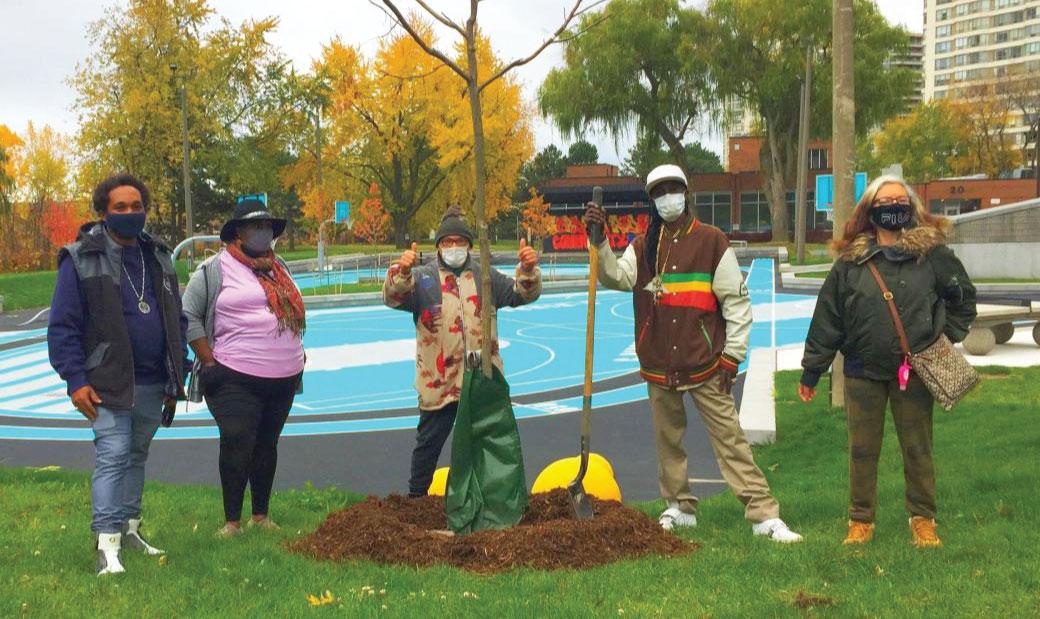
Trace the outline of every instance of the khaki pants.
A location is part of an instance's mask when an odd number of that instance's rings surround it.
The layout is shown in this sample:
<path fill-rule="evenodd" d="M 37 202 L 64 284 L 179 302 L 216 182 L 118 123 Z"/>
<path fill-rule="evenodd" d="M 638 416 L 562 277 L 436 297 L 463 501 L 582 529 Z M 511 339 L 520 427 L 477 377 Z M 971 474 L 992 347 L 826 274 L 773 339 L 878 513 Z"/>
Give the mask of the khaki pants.
<path fill-rule="evenodd" d="M 754 461 L 750 447 L 740 426 L 738 416 L 732 396 L 721 391 L 714 377 L 697 387 L 682 391 L 648 383 L 648 390 L 657 447 L 660 493 L 666 500 L 678 502 L 683 511 L 694 513 L 698 499 L 690 492 L 687 458 L 684 442 L 687 421 L 683 398 L 685 393 L 690 393 L 709 435 L 719 468 L 730 489 L 745 506 L 745 518 L 756 523 L 779 516 L 779 504 L 770 494 L 768 483 Z"/>
<path fill-rule="evenodd" d="M 905 505 L 911 515 L 934 518 L 936 510 L 935 474 L 932 456 L 932 420 L 933 398 L 924 383 L 913 373 L 906 391 L 900 391 L 897 380 L 879 381 L 846 377 L 845 388 L 845 402 L 848 422 L 850 487 L 849 519 L 869 523 L 874 522 L 877 503 L 877 486 L 878 464 L 884 430 L 886 405 L 890 400 L 895 429 L 902 453 L 905 482 Z"/>

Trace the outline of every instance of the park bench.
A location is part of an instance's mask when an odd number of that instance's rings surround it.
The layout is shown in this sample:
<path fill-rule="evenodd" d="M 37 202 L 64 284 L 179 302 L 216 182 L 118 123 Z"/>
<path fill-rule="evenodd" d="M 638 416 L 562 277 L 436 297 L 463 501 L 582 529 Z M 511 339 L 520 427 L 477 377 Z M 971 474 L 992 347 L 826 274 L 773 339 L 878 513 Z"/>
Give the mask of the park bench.
<path fill-rule="evenodd" d="M 966 351 L 973 355 L 986 355 L 992 351 L 997 344 L 1003 344 L 1009 341 L 1014 334 L 1015 328 L 1013 323 L 1017 321 L 1037 321 L 1033 328 L 1033 339 L 1040 346 L 1040 302 L 1032 302 L 1027 306 L 1016 306 L 985 304 L 977 304 L 977 315 L 963 344 Z"/>

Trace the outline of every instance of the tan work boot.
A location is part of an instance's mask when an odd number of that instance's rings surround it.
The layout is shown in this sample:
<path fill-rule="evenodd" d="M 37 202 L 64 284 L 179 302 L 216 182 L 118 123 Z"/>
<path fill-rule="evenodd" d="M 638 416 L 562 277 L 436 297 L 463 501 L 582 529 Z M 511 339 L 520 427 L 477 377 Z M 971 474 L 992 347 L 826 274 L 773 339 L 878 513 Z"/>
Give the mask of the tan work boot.
<path fill-rule="evenodd" d="M 848 533 L 842 545 L 860 545 L 865 544 L 872 540 L 874 532 L 874 524 L 850 520 L 848 523 Z"/>
<path fill-rule="evenodd" d="M 940 547 L 942 544 L 940 539 L 935 532 L 936 526 L 935 520 L 919 516 L 914 516 L 909 520 L 912 538 L 912 544 L 916 547 L 921 548 Z"/>

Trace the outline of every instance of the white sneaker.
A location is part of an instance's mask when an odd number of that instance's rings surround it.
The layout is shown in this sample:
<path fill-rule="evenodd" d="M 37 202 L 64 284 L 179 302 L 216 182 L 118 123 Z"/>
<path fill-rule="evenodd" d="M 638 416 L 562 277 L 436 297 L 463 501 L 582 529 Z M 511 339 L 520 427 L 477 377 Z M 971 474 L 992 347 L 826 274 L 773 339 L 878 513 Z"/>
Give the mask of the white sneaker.
<path fill-rule="evenodd" d="M 98 534 L 96 548 L 96 572 L 97 576 L 124 573 L 125 570 L 120 561 L 121 537 L 120 533 L 113 534 Z"/>
<path fill-rule="evenodd" d="M 772 518 L 759 523 L 753 524 L 752 531 L 755 536 L 766 536 L 771 540 L 780 543 L 795 543 L 803 541 L 803 536 L 794 532 L 780 518 Z"/>
<path fill-rule="evenodd" d="M 659 518 L 659 523 L 663 529 L 669 531 L 677 527 L 695 527 L 697 524 L 696 516 L 681 510 L 676 502 L 669 501 L 667 509 L 663 512 Z"/>
<path fill-rule="evenodd" d="M 153 547 L 142 537 L 139 531 L 141 519 L 129 519 L 123 527 L 123 538 L 122 543 L 125 547 L 141 551 L 145 554 L 154 556 L 165 554 L 164 550 Z"/>

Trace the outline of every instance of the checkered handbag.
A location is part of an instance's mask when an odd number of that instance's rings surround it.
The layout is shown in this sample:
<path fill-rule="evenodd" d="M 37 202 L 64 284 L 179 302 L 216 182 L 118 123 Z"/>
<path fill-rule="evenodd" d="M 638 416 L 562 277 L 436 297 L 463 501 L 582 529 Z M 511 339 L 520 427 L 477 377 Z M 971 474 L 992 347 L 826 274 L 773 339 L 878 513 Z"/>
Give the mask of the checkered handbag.
<path fill-rule="evenodd" d="M 911 353 L 903 325 L 894 302 L 894 298 L 873 262 L 868 262 L 867 265 L 882 291 L 897 331 L 901 347 L 911 366 L 942 408 L 948 411 L 973 388 L 979 383 L 980 379 L 976 370 L 954 346 L 944 333 L 933 343 L 919 353 Z"/>

